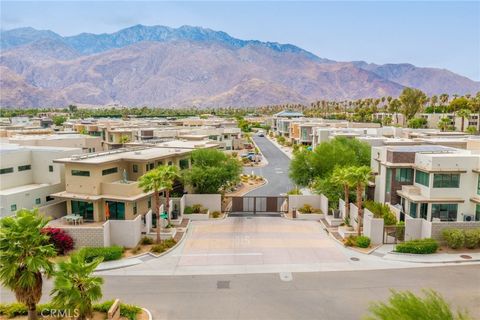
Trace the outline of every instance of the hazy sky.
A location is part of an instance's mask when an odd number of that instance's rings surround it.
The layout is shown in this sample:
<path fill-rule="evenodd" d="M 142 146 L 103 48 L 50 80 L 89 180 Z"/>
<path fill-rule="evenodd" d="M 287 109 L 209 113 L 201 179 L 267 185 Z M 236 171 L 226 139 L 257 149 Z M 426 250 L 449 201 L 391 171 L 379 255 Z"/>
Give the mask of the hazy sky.
<path fill-rule="evenodd" d="M 218 2 L 102 1 L 73 1 L 51 2 L 1 1 L 1 29 L 29 26 L 39 29 L 49 29 L 63 35 L 71 35 L 83 32 L 101 33 L 115 31 L 135 24 L 177 26 L 186 25 L 200 26 L 224 31 L 237 38 L 291 43 L 310 51 L 321 57 L 342 61 L 362 60 L 378 63 L 393 63 L 408 62 L 416 65 L 445 68 L 480 81 L 480 1 L 464 2 L 453 1 L 401 2 L 386 1 L 320 2 L 296 2 L 276 1 L 260 2 L 246 1 L 242 2 L 224 1 Z"/>

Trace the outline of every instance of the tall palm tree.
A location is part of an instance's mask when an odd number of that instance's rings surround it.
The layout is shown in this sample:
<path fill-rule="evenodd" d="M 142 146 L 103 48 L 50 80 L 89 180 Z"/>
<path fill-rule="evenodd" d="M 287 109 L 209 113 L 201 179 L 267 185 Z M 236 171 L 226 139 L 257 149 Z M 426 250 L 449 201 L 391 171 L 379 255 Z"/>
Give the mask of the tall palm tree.
<path fill-rule="evenodd" d="M 367 166 L 362 166 L 358 167 L 354 167 L 350 168 L 348 176 L 351 184 L 356 187 L 356 196 L 358 211 L 358 228 L 357 232 L 360 237 L 361 233 L 361 227 L 363 215 L 363 194 L 366 187 L 371 178 L 372 174 L 371 168 Z"/>
<path fill-rule="evenodd" d="M 101 287 L 103 283 L 103 278 L 92 276 L 92 274 L 99 264 L 102 262 L 103 258 L 99 257 L 90 262 L 86 261 L 84 251 L 81 250 L 77 253 L 72 255 L 69 261 L 63 261 L 58 264 L 58 270 L 55 274 L 54 287 L 50 293 L 53 297 L 52 302 L 56 307 L 65 309 L 71 312 L 80 320 L 84 320 L 91 317 L 93 312 L 93 303 L 102 297 L 102 292 Z"/>
<path fill-rule="evenodd" d="M 40 231 L 46 226 L 48 221 L 42 217 L 38 215 L 38 209 L 30 210 L 19 210 L 15 216 L 6 217 L 0 220 L 0 280 L 3 286 L 7 287 L 14 292 L 17 300 L 27 306 L 28 310 L 28 319 L 32 320 L 37 318 L 36 306 L 40 300 L 42 293 L 42 271 L 49 277 L 53 272 L 53 265 L 48 259 L 56 255 L 55 248 L 49 242 L 49 236 Z"/>
<path fill-rule="evenodd" d="M 438 123 L 438 127 L 442 132 L 446 131 L 450 128 L 451 122 L 451 121 L 448 117 L 444 117 L 443 119 L 442 117 Z"/>
<path fill-rule="evenodd" d="M 345 219 L 349 219 L 349 204 L 350 188 L 354 186 L 351 182 L 349 175 L 352 168 L 350 167 L 335 167 L 335 168 L 332 173 L 331 179 L 332 183 L 342 185 L 344 190 L 345 213 Z"/>
<path fill-rule="evenodd" d="M 457 115 L 462 118 L 461 127 L 461 132 L 464 132 L 464 128 L 465 118 L 467 118 L 471 115 L 471 111 L 467 109 L 462 109 L 457 112 Z"/>
<path fill-rule="evenodd" d="M 159 173 L 158 166 L 157 168 L 146 173 L 139 178 L 139 187 L 145 192 L 149 192 L 153 191 L 154 199 L 154 207 L 153 212 L 156 217 L 156 243 L 161 243 L 160 234 L 160 214 L 159 209 L 160 203 L 159 192 L 162 187 L 161 182 L 162 184 L 162 178 Z"/>

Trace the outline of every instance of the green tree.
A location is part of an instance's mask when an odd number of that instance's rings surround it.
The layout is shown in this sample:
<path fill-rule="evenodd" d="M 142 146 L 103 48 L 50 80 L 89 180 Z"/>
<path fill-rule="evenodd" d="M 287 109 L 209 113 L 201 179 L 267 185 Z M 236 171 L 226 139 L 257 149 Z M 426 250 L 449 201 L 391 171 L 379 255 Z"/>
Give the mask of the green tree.
<path fill-rule="evenodd" d="M 48 260 L 56 255 L 55 248 L 49 242 L 49 237 L 40 231 L 46 226 L 48 221 L 44 218 L 38 215 L 37 209 L 31 211 L 27 210 L 19 210 L 15 216 L 11 216 L 0 219 L 0 280 L 2 285 L 14 292 L 17 300 L 28 307 L 28 319 L 37 319 L 37 315 L 36 306 L 40 300 L 42 293 L 42 271 L 46 276 L 50 276 L 53 272 L 53 264 Z"/>
<path fill-rule="evenodd" d="M 52 121 L 53 119 L 54 124 L 57 126 L 62 126 L 63 124 L 67 119 L 65 116 L 59 115 L 55 115 L 57 116 L 53 116 Z"/>
<path fill-rule="evenodd" d="M 166 200 L 166 208 L 168 223 L 169 225 L 171 222 L 171 218 L 169 213 L 170 209 L 170 193 L 176 180 L 180 177 L 178 167 L 169 165 L 163 165 L 154 169 L 159 171 L 160 183 L 160 190 L 165 190 Z"/>
<path fill-rule="evenodd" d="M 343 218 L 349 219 L 350 188 L 354 186 L 350 178 L 350 173 L 352 169 L 351 167 L 336 167 L 333 171 L 331 177 L 331 182 L 337 185 L 341 185 L 344 191 L 345 213 L 345 217 Z"/>
<path fill-rule="evenodd" d="M 119 140 L 119 141 L 122 145 L 123 147 L 127 142 L 128 144 L 131 140 L 130 136 L 126 135 L 122 135 Z"/>
<path fill-rule="evenodd" d="M 473 319 L 466 313 L 452 311 L 450 306 L 440 294 L 432 290 L 424 290 L 424 297 L 419 297 L 409 291 L 399 292 L 392 290 L 392 294 L 389 299 L 388 303 L 380 302 L 373 303 L 369 308 L 370 315 L 365 317 L 364 320 L 389 320 L 393 319 L 398 320 L 466 320 Z"/>
<path fill-rule="evenodd" d="M 449 112 L 453 112 L 454 114 L 455 115 L 457 111 L 464 109 L 469 109 L 470 105 L 469 101 L 470 100 L 465 97 L 458 97 L 451 101 L 450 106 L 449 104 L 448 110 Z"/>
<path fill-rule="evenodd" d="M 161 243 L 160 232 L 160 228 L 161 224 L 159 208 L 160 206 L 160 199 L 159 192 L 162 188 L 163 177 L 160 175 L 160 171 L 159 171 L 157 166 L 157 168 L 146 173 L 140 177 L 138 181 L 139 182 L 139 186 L 145 193 L 153 191 L 154 199 L 154 205 L 153 212 L 156 217 L 156 243 Z"/>
<path fill-rule="evenodd" d="M 242 168 L 241 163 L 236 159 L 216 149 L 199 149 L 192 152 L 191 156 L 192 164 L 192 168 L 184 173 L 184 179 L 185 183 L 193 187 L 196 193 L 205 194 L 212 194 L 217 193 L 223 188 L 230 184 L 239 180 L 239 176 Z"/>
<path fill-rule="evenodd" d="M 305 151 L 295 154 L 290 164 L 289 175 L 292 180 L 297 184 L 301 186 L 306 186 L 316 178 L 326 178 L 330 176 L 336 166 L 341 167 L 351 165 L 353 166 L 370 165 L 370 155 L 371 149 L 369 145 L 356 139 L 350 139 L 343 137 L 338 137 L 327 142 L 323 142 L 312 152 Z"/>
<path fill-rule="evenodd" d="M 102 261 L 103 257 L 98 257 L 89 263 L 85 259 L 85 253 L 81 249 L 79 252 L 72 255 L 69 261 L 60 262 L 58 265 L 58 271 L 55 272 L 54 286 L 51 292 L 53 297 L 52 302 L 56 307 L 68 310 L 73 314 L 79 317 L 78 319 L 83 320 L 91 317 L 93 312 L 93 303 L 99 300 L 102 296 L 102 292 L 101 287 L 103 283 L 103 278 L 92 276 L 93 272 Z"/>
<path fill-rule="evenodd" d="M 348 174 L 348 178 L 351 185 L 355 186 L 356 190 L 356 197 L 358 212 L 358 221 L 357 226 L 358 228 L 357 231 L 359 237 L 361 234 L 361 228 L 363 217 L 363 197 L 364 191 L 370 180 L 372 176 L 372 172 L 370 167 L 366 166 L 361 166 L 357 167 L 351 167 Z"/>
<path fill-rule="evenodd" d="M 472 112 L 468 109 L 460 109 L 457 113 L 458 116 L 462 118 L 461 125 L 461 132 L 464 132 L 465 127 L 464 126 L 465 122 L 465 118 L 466 118 L 470 117 L 471 113 Z"/>
<path fill-rule="evenodd" d="M 468 126 L 466 130 L 466 132 L 472 135 L 474 135 L 478 133 L 477 128 L 474 126 Z"/>
<path fill-rule="evenodd" d="M 443 132 L 449 130 L 451 127 L 451 120 L 447 117 L 443 117 L 445 118 L 441 118 L 438 123 L 438 128 Z"/>
<path fill-rule="evenodd" d="M 388 112 L 395 115 L 395 124 L 397 125 L 399 124 L 398 117 L 398 113 L 400 112 L 401 104 L 399 100 L 398 99 L 394 99 L 390 101 L 388 107 Z"/>
<path fill-rule="evenodd" d="M 405 88 L 402 92 L 399 98 L 401 105 L 401 111 L 407 121 L 413 118 L 417 112 L 419 112 L 424 105 L 428 99 L 427 97 L 421 90 L 412 88 Z"/>

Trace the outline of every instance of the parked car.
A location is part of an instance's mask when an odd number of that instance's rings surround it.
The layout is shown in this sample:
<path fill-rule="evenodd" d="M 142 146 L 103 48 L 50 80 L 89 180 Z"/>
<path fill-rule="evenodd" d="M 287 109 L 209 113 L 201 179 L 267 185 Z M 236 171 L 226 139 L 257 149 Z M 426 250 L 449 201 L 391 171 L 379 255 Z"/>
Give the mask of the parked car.
<path fill-rule="evenodd" d="M 258 137 L 264 137 L 264 133 L 260 133 L 259 132 Z"/>

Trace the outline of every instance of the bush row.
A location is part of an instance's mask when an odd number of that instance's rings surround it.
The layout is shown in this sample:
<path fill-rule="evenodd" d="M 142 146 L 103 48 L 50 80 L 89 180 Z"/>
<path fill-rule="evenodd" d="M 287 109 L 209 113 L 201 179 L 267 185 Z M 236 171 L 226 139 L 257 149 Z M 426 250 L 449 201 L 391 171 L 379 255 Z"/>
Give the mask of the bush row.
<path fill-rule="evenodd" d="M 113 246 L 109 247 L 85 247 L 80 250 L 85 253 L 85 257 L 86 261 L 90 262 L 94 260 L 95 258 L 99 257 L 103 257 L 103 261 L 108 261 L 117 260 L 121 258 L 123 253 L 123 248 L 119 246 Z"/>
<path fill-rule="evenodd" d="M 21 303 L 15 302 L 16 303 L 4 304 L 0 304 L 0 316 L 5 316 L 9 318 L 13 318 L 19 316 L 24 316 L 28 314 L 27 306 Z M 137 316 L 141 311 L 141 307 L 120 303 L 120 314 L 121 316 L 130 320 L 135 320 Z M 37 314 L 43 317 L 44 316 L 50 315 L 51 310 L 57 310 L 59 309 L 52 304 L 49 303 L 37 305 Z M 105 313 L 107 313 L 114 301 L 112 300 L 97 304 L 93 306 L 94 311 Z"/>
<path fill-rule="evenodd" d="M 438 249 L 439 246 L 437 241 L 428 237 L 427 239 L 412 240 L 396 245 L 395 251 L 398 252 L 403 253 L 424 254 L 428 254 L 435 253 Z"/>
<path fill-rule="evenodd" d="M 447 246 L 453 249 L 457 249 L 465 247 L 469 249 L 473 249 L 479 247 L 480 247 L 480 229 L 471 229 L 467 230 L 457 229 L 444 229 L 442 232 L 443 237 L 447 244 Z"/>
<path fill-rule="evenodd" d="M 152 246 L 151 251 L 158 254 L 164 252 L 175 245 L 176 243 L 176 241 L 172 238 L 164 240 L 160 244 Z"/>
<path fill-rule="evenodd" d="M 351 235 L 345 239 L 345 245 L 348 246 L 355 246 L 361 248 L 367 248 L 370 246 L 370 242 L 371 242 L 370 238 L 366 236 L 355 236 Z"/>

